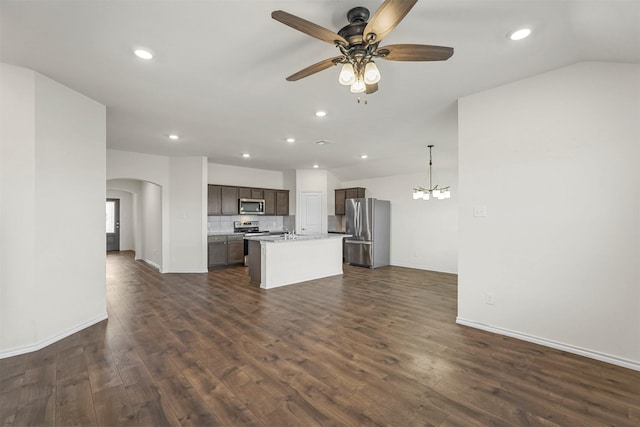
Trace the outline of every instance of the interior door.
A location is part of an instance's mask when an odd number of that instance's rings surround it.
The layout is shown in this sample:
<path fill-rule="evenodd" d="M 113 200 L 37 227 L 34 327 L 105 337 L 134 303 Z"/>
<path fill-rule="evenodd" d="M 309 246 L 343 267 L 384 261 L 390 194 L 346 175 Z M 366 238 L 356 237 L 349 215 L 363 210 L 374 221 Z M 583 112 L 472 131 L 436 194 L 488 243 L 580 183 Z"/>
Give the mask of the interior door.
<path fill-rule="evenodd" d="M 303 234 L 314 234 L 322 232 L 322 205 L 322 192 L 302 192 L 300 195 L 300 199 L 299 232 Z"/>
<path fill-rule="evenodd" d="M 120 249 L 119 245 L 120 237 L 120 224 L 119 219 L 120 215 L 119 208 L 119 199 L 114 199 L 108 198 L 106 201 L 106 251 L 119 251 Z"/>

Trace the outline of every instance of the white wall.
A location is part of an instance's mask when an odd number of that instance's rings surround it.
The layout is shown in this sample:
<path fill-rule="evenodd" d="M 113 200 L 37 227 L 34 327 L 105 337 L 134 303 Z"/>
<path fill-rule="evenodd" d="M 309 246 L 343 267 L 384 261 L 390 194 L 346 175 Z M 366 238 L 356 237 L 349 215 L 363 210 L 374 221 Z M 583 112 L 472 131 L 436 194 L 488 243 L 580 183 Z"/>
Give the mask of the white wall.
<path fill-rule="evenodd" d="M 208 163 L 208 184 L 227 185 L 232 186 L 277 189 L 289 189 L 284 184 L 283 172 L 227 165 L 212 163 Z"/>
<path fill-rule="evenodd" d="M 581 63 L 461 99 L 459 105 L 460 232 L 458 322 L 541 343 L 640 370 L 640 167 L 640 65 L 607 63 Z M 473 217 L 474 207 L 486 206 L 487 217 Z M 487 292 L 495 297 L 494 305 L 485 304 Z"/>
<path fill-rule="evenodd" d="M 140 195 L 138 199 L 140 216 L 141 258 L 154 265 L 162 272 L 206 272 L 206 238 L 207 232 L 206 201 L 207 164 L 204 157 L 171 157 L 128 152 L 117 150 L 107 150 L 107 178 L 116 182 L 132 179 L 141 181 Z M 154 183 L 158 188 L 152 187 Z"/>
<path fill-rule="evenodd" d="M 134 216 L 133 195 L 132 193 L 120 190 L 111 190 L 107 188 L 106 196 L 109 198 L 119 199 L 119 234 L 119 249 L 122 251 L 135 251 L 135 227 Z"/>
<path fill-rule="evenodd" d="M 438 200 L 413 200 L 412 189 L 417 185 L 426 186 L 425 173 L 402 175 L 356 181 L 343 182 L 339 188 L 360 187 L 366 188 L 366 196 L 391 202 L 391 265 L 452 273 L 457 273 L 458 227 L 458 204 L 457 171 L 453 168 L 439 168 L 434 158 L 434 184 L 441 186 L 451 186 L 452 195 L 450 199 Z"/>
<path fill-rule="evenodd" d="M 0 353 L 2 357 L 35 350 L 106 318 L 104 202 L 106 123 L 106 111 L 104 106 L 44 76 L 22 68 L 1 64 L 0 74 L 2 134 L 0 172 L 2 216 L 0 306 Z"/>
<path fill-rule="evenodd" d="M 142 181 L 141 184 L 140 204 L 141 230 L 141 245 L 142 253 L 140 258 L 164 272 L 168 270 L 166 262 L 163 266 L 163 240 L 169 239 L 163 237 L 163 221 L 162 208 L 163 192 L 161 187 L 153 183 Z"/>
<path fill-rule="evenodd" d="M 171 157 L 170 162 L 170 191 L 171 195 L 170 208 L 170 228 L 171 256 L 170 263 L 172 272 L 207 272 L 207 254 L 207 163 L 205 157 Z"/>

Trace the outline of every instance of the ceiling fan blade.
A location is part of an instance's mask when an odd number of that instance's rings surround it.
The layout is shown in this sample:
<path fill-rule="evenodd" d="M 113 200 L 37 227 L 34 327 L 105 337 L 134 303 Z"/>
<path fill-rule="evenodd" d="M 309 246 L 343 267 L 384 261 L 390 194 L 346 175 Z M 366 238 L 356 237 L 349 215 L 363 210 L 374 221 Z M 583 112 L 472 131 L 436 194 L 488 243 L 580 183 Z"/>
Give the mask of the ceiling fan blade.
<path fill-rule="evenodd" d="M 373 16 L 369 21 L 363 33 L 364 40 L 373 43 L 379 42 L 391 31 L 395 28 L 417 2 L 417 0 L 386 0 L 376 11 Z"/>
<path fill-rule="evenodd" d="M 329 58 L 314 64 L 299 71 L 286 78 L 287 81 L 296 81 L 331 67 L 337 64 L 343 57 L 338 55 L 337 57 Z"/>
<path fill-rule="evenodd" d="M 348 46 L 348 42 L 341 36 L 336 33 L 316 24 L 296 16 L 280 10 L 271 13 L 272 18 L 282 23 L 306 34 L 326 42 L 334 45 L 338 42 Z"/>
<path fill-rule="evenodd" d="M 410 44 L 399 44 L 395 45 L 388 45 L 377 49 L 374 55 L 386 60 L 399 61 L 441 61 L 446 60 L 452 56 L 454 52 L 454 49 L 450 47 L 428 45 Z"/>
<path fill-rule="evenodd" d="M 378 89 L 378 83 L 374 83 L 372 84 L 366 84 L 365 94 L 370 94 L 375 93 Z"/>

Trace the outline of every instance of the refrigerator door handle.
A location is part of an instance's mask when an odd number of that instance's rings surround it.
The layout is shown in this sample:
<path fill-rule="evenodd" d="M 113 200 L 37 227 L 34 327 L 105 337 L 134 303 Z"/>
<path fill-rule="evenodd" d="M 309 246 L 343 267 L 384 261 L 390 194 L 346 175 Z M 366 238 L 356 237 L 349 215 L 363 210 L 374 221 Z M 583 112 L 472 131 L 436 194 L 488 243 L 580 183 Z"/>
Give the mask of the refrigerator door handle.
<path fill-rule="evenodd" d="M 371 245 L 372 243 L 372 241 L 368 241 L 354 240 L 345 240 L 345 243 L 361 244 L 364 245 Z"/>

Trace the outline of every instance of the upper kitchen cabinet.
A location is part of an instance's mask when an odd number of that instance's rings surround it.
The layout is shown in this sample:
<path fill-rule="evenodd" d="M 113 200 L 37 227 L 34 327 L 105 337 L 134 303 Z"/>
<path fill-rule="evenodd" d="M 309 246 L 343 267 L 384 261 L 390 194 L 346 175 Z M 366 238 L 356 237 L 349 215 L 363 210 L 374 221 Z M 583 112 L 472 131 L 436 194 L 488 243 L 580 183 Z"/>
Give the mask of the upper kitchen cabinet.
<path fill-rule="evenodd" d="M 263 194 L 265 202 L 265 215 L 276 215 L 276 190 L 263 190 Z"/>
<path fill-rule="evenodd" d="M 277 190 L 276 193 L 276 215 L 289 215 L 289 190 Z"/>
<path fill-rule="evenodd" d="M 365 188 L 359 187 L 353 187 L 355 188 L 337 189 L 335 191 L 335 215 L 345 215 L 345 199 L 364 198 L 365 196 Z"/>
<path fill-rule="evenodd" d="M 257 188 L 238 188 L 238 198 L 253 199 L 264 199 L 264 192 L 265 190 Z"/>
<path fill-rule="evenodd" d="M 222 215 L 221 194 L 221 186 L 208 185 L 208 215 Z"/>
<path fill-rule="evenodd" d="M 238 187 L 221 187 L 221 206 L 222 215 L 238 215 Z"/>
<path fill-rule="evenodd" d="M 251 192 L 252 194 L 252 189 L 248 188 L 244 188 L 240 187 L 242 188 L 238 188 L 238 198 L 241 199 L 248 199 L 253 198 Z"/>

